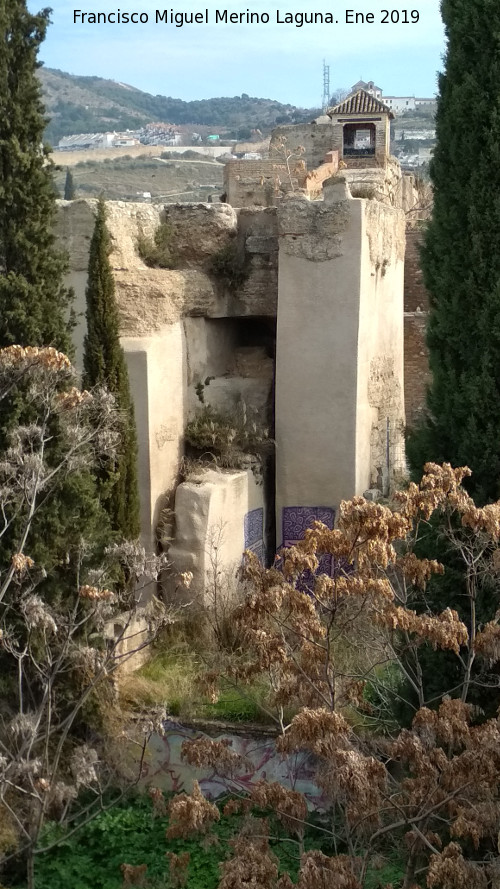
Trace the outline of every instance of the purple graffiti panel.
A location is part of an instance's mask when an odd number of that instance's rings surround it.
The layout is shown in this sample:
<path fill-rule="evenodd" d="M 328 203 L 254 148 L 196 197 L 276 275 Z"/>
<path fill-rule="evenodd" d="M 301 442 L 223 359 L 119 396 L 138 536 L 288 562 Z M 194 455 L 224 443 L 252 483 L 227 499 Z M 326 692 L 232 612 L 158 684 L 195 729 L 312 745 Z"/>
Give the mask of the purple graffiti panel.
<path fill-rule="evenodd" d="M 263 521 L 263 508 L 257 508 L 248 512 L 244 518 L 244 533 L 245 549 L 254 552 L 262 563 L 264 562 L 264 544 Z"/>
<path fill-rule="evenodd" d="M 314 521 L 320 521 L 332 530 L 334 526 L 335 512 L 334 508 L 324 507 L 284 507 L 282 513 L 282 538 L 284 546 L 291 546 L 304 538 L 305 532 L 311 526 Z"/>
<path fill-rule="evenodd" d="M 304 538 L 306 530 L 311 527 L 313 521 L 319 521 L 326 525 L 332 531 L 334 527 L 335 509 L 328 507 L 284 507 L 282 513 L 282 535 L 283 547 L 289 547 L 294 545 Z M 324 553 L 320 558 L 318 572 L 331 575 L 333 571 L 332 556 Z"/>

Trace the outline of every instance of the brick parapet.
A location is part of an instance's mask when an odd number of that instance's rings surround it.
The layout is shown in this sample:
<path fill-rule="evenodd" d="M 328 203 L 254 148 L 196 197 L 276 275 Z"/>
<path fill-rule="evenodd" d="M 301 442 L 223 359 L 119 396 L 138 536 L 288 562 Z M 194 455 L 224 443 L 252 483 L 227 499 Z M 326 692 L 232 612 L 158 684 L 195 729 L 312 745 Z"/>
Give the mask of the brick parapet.
<path fill-rule="evenodd" d="M 286 165 L 276 160 L 236 160 L 227 162 L 224 169 L 224 188 L 227 202 L 232 206 L 241 208 L 253 206 L 268 207 L 275 206 L 278 194 L 292 190 Z M 303 165 L 295 161 L 291 166 L 291 171 L 294 187 L 303 188 L 305 183 L 306 175 L 306 170 Z"/>
<path fill-rule="evenodd" d="M 317 168 L 307 173 L 304 186 L 307 193 L 312 197 L 322 190 L 323 183 L 338 172 L 339 164 L 338 155 L 338 151 L 329 151 L 326 156 L 329 160 Z"/>
<path fill-rule="evenodd" d="M 302 188 L 311 198 L 321 192 L 322 183 L 338 171 L 338 151 L 329 151 L 325 156 L 327 162 L 308 172 L 304 162 L 299 159 L 291 162 L 291 175 L 293 186 L 286 165 L 276 160 L 242 160 L 230 161 L 225 165 L 224 176 L 224 184 L 226 195 L 226 201 L 234 207 L 268 207 L 276 205 L 285 193 Z"/>
<path fill-rule="evenodd" d="M 429 301 L 428 293 L 424 285 L 420 256 L 420 248 L 422 241 L 422 231 L 409 229 L 407 233 L 405 263 L 404 297 L 405 371 L 405 403 L 406 421 L 408 426 L 414 425 L 426 407 L 426 390 L 430 377 L 426 339 L 426 330 Z"/>
<path fill-rule="evenodd" d="M 420 250 L 422 242 L 422 232 L 417 229 L 407 229 L 405 264 L 404 305 L 405 312 L 427 311 L 429 306 L 429 301 L 428 294 L 423 281 L 423 274 L 421 268 Z"/>

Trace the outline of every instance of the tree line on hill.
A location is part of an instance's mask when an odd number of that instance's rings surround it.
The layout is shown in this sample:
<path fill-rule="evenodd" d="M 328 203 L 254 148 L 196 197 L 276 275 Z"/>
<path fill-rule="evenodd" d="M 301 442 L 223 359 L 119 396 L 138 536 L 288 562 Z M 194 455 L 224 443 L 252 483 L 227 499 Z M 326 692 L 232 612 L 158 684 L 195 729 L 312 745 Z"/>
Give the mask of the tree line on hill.
<path fill-rule="evenodd" d="M 149 122 L 166 122 L 176 125 L 206 126 L 223 129 L 228 138 L 245 138 L 238 133 L 242 128 L 246 130 L 258 129 L 267 131 L 282 123 L 297 123 L 309 120 L 318 112 L 313 109 L 301 109 L 272 100 L 253 97 L 246 95 L 189 101 L 158 95 L 154 96 L 136 89 L 126 88 L 115 82 L 96 77 L 80 77 L 49 69 L 50 79 L 44 78 L 43 68 L 40 74 L 45 91 L 50 119 L 45 132 L 45 138 L 54 145 L 64 136 L 80 132 L 102 132 L 112 129 L 137 129 Z M 89 101 L 84 104 L 72 101 L 68 93 L 73 85 L 89 92 Z M 56 88 L 58 80 L 64 89 L 64 98 L 60 98 Z M 96 103 L 92 105 L 92 96 Z"/>

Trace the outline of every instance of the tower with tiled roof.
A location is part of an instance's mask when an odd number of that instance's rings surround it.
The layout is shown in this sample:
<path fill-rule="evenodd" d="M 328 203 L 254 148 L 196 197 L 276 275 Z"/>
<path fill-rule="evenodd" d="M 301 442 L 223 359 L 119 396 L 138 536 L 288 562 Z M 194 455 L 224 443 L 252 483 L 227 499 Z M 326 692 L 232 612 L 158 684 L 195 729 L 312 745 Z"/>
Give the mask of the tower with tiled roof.
<path fill-rule="evenodd" d="M 394 114 L 388 106 L 365 90 L 359 89 L 338 104 L 328 109 L 327 113 L 333 124 L 333 141 L 332 148 L 339 151 L 339 157 L 349 167 L 380 166 L 385 165 L 390 152 L 390 121 L 394 118 Z"/>

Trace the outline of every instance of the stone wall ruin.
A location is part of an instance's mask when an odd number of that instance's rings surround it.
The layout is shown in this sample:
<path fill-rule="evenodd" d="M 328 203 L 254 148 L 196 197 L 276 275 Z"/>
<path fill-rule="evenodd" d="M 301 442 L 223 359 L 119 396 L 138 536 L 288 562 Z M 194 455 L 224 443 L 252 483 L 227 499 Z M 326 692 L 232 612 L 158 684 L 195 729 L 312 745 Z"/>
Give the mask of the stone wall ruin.
<path fill-rule="evenodd" d="M 398 163 L 391 159 L 377 168 L 338 169 L 331 122 L 277 130 L 305 148 L 302 187 L 267 205 L 266 188 L 276 171 L 274 161 L 229 162 L 226 169 L 229 182 L 240 168 L 250 177 L 229 194 L 245 206 L 235 207 L 229 203 L 152 205 L 108 202 L 108 223 L 113 247 L 110 259 L 114 274 L 123 345 L 128 365 L 138 430 L 142 539 L 147 547 L 167 547 L 173 566 L 164 584 L 170 596 L 180 596 L 179 574 L 193 573 L 193 590 L 203 597 L 209 595 L 210 551 L 216 536 L 221 535 L 221 570 L 233 577 L 244 547 L 272 560 L 278 546 L 293 540 L 298 527 L 318 516 L 332 526 L 341 500 L 375 487 L 385 492 L 404 471 L 403 272 L 405 249 L 405 212 L 414 199 L 413 185 L 402 179 Z M 209 449 L 203 463 L 186 464 L 186 425 L 208 407 L 236 420 L 241 413 L 270 427 L 275 440 L 275 466 L 262 474 L 255 457 L 231 466 Z M 75 288 L 77 311 L 84 312 L 86 273 L 95 201 L 59 202 L 58 236 L 70 255 L 69 283 Z M 140 236 L 152 238 L 160 223 L 169 225 L 173 268 L 149 267 L 136 249 Z M 77 332 L 77 359 L 81 363 L 83 324 Z"/>

